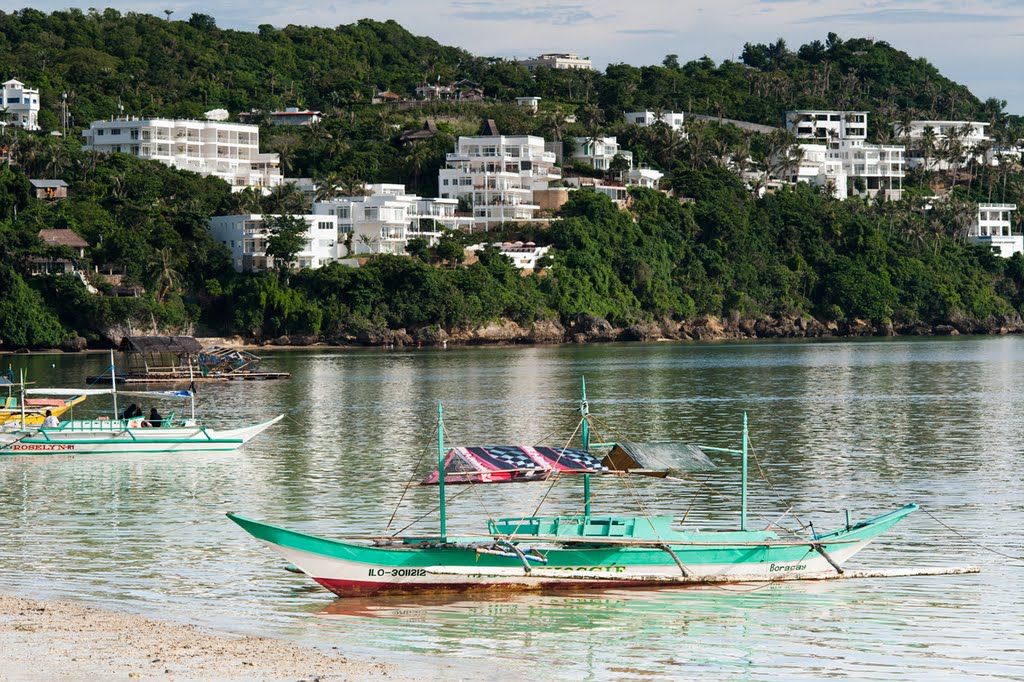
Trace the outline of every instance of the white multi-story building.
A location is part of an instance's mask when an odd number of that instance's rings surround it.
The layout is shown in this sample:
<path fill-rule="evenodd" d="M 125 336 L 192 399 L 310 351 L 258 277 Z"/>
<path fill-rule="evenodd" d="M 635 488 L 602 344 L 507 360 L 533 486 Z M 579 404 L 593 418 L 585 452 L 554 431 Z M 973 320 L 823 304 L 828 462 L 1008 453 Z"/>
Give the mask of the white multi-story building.
<path fill-rule="evenodd" d="M 787 129 L 800 139 L 811 139 L 823 142 L 838 140 L 854 140 L 867 141 L 867 111 L 796 110 L 785 112 L 785 124 Z"/>
<path fill-rule="evenodd" d="M 621 156 L 628 164 L 629 169 L 632 169 L 633 156 L 631 152 L 623 150 L 619 147 L 616 137 L 574 137 L 574 149 L 571 158 L 575 161 L 581 161 L 589 165 L 596 170 L 610 170 L 612 162 L 617 156 Z"/>
<path fill-rule="evenodd" d="M 835 198 L 842 199 L 846 197 L 848 175 L 841 160 L 829 157 L 827 145 L 821 144 L 798 144 L 802 153 L 799 163 L 786 169 L 787 180 L 792 183 L 805 182 L 814 186 L 823 186 L 831 184 Z"/>
<path fill-rule="evenodd" d="M 528 70 L 532 71 L 538 68 L 567 69 L 586 69 L 588 70 L 593 68 L 591 60 L 586 57 L 581 57 L 572 53 L 547 53 L 537 56 L 539 57 L 518 61 L 519 64 L 525 66 Z"/>
<path fill-rule="evenodd" d="M 1009 257 L 1016 253 L 1024 252 L 1024 235 L 1018 233 L 1014 234 L 1012 227 L 1012 212 L 1017 209 L 1016 204 L 1008 203 L 1006 204 L 979 204 L 977 215 L 967 238 L 970 242 L 989 246 L 1002 257 Z"/>
<path fill-rule="evenodd" d="M 349 241 L 350 253 L 343 255 L 352 256 L 387 253 L 404 256 L 409 240 L 416 238 L 426 239 L 430 245 L 435 245 L 444 230 L 472 230 L 473 218 L 456 216 L 458 200 L 446 198 L 423 198 L 406 192 L 403 184 L 374 184 L 367 186 L 368 195 L 313 203 L 313 214 L 333 216 L 337 221 L 339 245 Z"/>
<path fill-rule="evenodd" d="M 235 191 L 246 187 L 271 188 L 283 182 L 278 154 L 259 152 L 259 129 L 257 125 L 198 120 L 118 118 L 105 121 L 95 121 L 82 134 L 85 139 L 83 149 L 107 153 L 118 152 L 161 162 L 168 166 L 224 179 Z"/>
<path fill-rule="evenodd" d="M 867 142 L 867 111 L 832 111 L 802 110 L 785 112 L 786 128 L 801 140 L 811 140 L 816 145 L 824 145 L 826 166 L 822 169 L 828 172 L 827 166 L 833 162 L 841 164 L 847 178 L 853 181 L 838 188 L 844 196 L 859 194 L 857 179 L 863 179 L 863 192 L 871 198 L 883 191 L 887 198 L 895 200 L 901 199 L 905 149 L 904 145 L 880 145 Z M 811 154 L 816 155 L 818 150 L 812 148 Z"/>
<path fill-rule="evenodd" d="M 465 198 L 473 206 L 473 215 L 476 227 L 486 230 L 505 222 L 533 221 L 539 207 L 533 200 L 534 189 L 546 189 L 549 183 L 562 177 L 556 165 L 556 155 L 545 150 L 545 139 L 535 136 L 480 135 L 459 137 L 455 152 L 447 154 L 447 167 L 439 170 L 439 191 L 441 198 L 456 199 Z"/>
<path fill-rule="evenodd" d="M 675 130 L 683 129 L 685 117 L 684 113 L 670 112 L 664 112 L 659 115 L 658 113 L 646 110 L 641 112 L 626 112 L 624 115 L 625 120 L 629 123 L 643 127 L 650 126 L 660 121 Z"/>
<path fill-rule="evenodd" d="M 27 89 L 19 80 L 11 79 L 2 84 L 2 92 L 0 92 L 0 111 L 6 112 L 6 120 L 0 117 L 0 127 L 9 123 L 27 130 L 39 130 L 38 117 L 40 106 L 39 91 L 35 89 Z"/>
<path fill-rule="evenodd" d="M 252 214 L 214 216 L 210 219 L 208 227 L 214 239 L 224 244 L 231 253 L 231 260 L 237 272 L 248 272 L 267 270 L 275 268 L 274 259 L 266 254 L 267 242 L 270 236 L 265 220 L 270 215 Z M 298 268 L 318 268 L 339 258 L 337 218 L 330 215 L 298 215 L 307 223 L 306 242 L 296 257 Z"/>
<path fill-rule="evenodd" d="M 991 148 L 992 138 L 987 135 L 986 130 L 988 123 L 968 121 L 928 120 L 912 120 L 906 128 L 900 123 L 893 124 L 894 135 L 907 141 L 907 149 L 906 162 L 908 167 L 917 168 L 928 164 L 928 170 L 945 170 L 951 167 L 950 160 L 941 151 L 955 138 L 967 158 L 974 158 L 990 163 L 999 161 Z M 932 149 L 926 149 L 929 136 Z"/>

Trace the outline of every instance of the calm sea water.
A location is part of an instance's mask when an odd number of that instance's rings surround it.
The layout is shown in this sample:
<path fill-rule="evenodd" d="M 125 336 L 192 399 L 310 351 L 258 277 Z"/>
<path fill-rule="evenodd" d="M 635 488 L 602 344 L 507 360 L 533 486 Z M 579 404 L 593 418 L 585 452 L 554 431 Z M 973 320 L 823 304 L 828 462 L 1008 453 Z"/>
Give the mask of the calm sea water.
<path fill-rule="evenodd" d="M 0 463 L 0 590 L 37 597 L 74 599 L 109 608 L 236 631 L 266 634 L 403 664 L 436 676 L 550 679 L 1020 679 L 1024 673 L 1024 562 L 988 553 L 918 511 L 849 563 L 850 568 L 982 564 L 980 575 L 880 579 L 843 582 L 473 598 L 337 599 L 306 579 L 282 570 L 282 563 L 223 516 L 231 510 L 327 536 L 381 531 L 402 494 L 406 495 L 395 524 L 406 524 L 432 509 L 437 491 L 404 486 L 429 468 L 435 400 L 445 401 L 449 436 L 460 443 L 564 441 L 572 431 L 580 375 L 586 375 L 592 411 L 606 420 L 609 440 L 618 432 L 637 438 L 737 447 L 743 411 L 748 411 L 755 454 L 774 491 L 752 474 L 752 527 L 777 519 L 788 507 L 820 529 L 841 525 L 847 508 L 856 520 L 914 501 L 976 543 L 1024 557 L 1024 492 L 1021 464 L 1024 436 L 1024 337 L 768 343 L 265 353 L 265 367 L 293 372 L 293 381 L 202 386 L 198 407 L 207 420 L 258 421 L 283 412 L 287 419 L 236 454 L 120 456 Z M 640 481 L 640 495 L 651 512 L 683 514 L 693 526 L 725 527 L 738 524 L 738 460 L 720 455 L 703 491 L 694 483 Z M 495 486 L 453 501 L 449 530 L 477 531 L 490 516 L 527 514 L 545 486 Z M 85 376 L 105 368 L 106 356 L 0 356 L 41 384 L 82 385 Z M 636 508 L 629 492 L 598 483 L 594 510 L 632 514 Z M 554 490 L 544 509 L 553 513 L 577 508 L 580 483 L 568 480 Z M 78 415 L 110 410 L 103 399 L 90 398 Z"/>

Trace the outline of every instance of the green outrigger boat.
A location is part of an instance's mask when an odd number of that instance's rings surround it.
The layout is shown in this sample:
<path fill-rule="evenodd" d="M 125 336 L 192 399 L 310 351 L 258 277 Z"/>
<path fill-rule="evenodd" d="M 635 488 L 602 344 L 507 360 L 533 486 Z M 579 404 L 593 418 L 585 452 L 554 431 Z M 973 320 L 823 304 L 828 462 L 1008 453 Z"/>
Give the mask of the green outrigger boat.
<path fill-rule="evenodd" d="M 508 446 L 445 449 L 442 406 L 438 405 L 438 469 L 424 483 L 439 485 L 440 533 L 423 536 L 397 536 L 335 540 L 293 531 L 229 513 L 228 517 L 299 570 L 339 596 L 402 592 L 482 590 L 527 590 L 679 585 L 716 582 L 758 582 L 842 577 L 844 562 L 918 507 L 912 503 L 887 513 L 818 534 L 811 528 L 779 535 L 774 529 L 750 530 L 747 526 L 747 427 L 745 414 L 741 449 L 682 446 L 676 449 L 629 442 L 590 443 L 590 417 L 584 385 L 580 406 L 582 449 Z M 740 529 L 701 531 L 680 529 L 669 516 L 612 516 L 592 514 L 589 483 L 591 475 L 628 475 L 667 476 L 675 471 L 711 466 L 701 450 L 731 453 L 742 456 Z M 454 536 L 446 534 L 445 484 L 472 484 L 505 481 L 552 480 L 568 473 L 584 476 L 584 500 L 580 514 L 568 516 L 533 516 L 489 520 L 486 534 Z"/>

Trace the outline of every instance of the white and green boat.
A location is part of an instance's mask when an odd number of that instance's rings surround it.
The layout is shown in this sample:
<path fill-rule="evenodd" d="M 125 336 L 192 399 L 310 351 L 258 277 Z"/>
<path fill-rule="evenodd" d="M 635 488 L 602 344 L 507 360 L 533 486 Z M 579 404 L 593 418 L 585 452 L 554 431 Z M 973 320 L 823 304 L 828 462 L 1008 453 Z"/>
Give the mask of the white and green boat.
<path fill-rule="evenodd" d="M 72 419 L 53 427 L 33 426 L 23 423 L 8 424 L 0 433 L 0 460 L 7 456 L 58 455 L 234 451 L 282 419 L 284 414 L 263 422 L 232 428 L 213 427 L 202 423 L 195 417 L 194 394 L 190 391 L 134 391 L 117 393 L 115 389 L 39 389 L 23 389 L 26 395 L 113 395 L 114 401 L 114 418 Z M 133 396 L 154 400 L 191 400 L 192 404 L 190 417 L 178 418 L 172 410 L 156 425 L 151 425 L 141 416 L 128 419 L 118 418 L 116 395 Z"/>
<path fill-rule="evenodd" d="M 843 563 L 918 507 L 913 504 L 852 524 L 848 517 L 842 528 L 818 534 L 811 527 L 797 531 L 753 530 L 747 528 L 747 431 L 745 415 L 741 449 L 702 448 L 706 450 L 733 453 L 743 458 L 739 529 L 702 531 L 679 528 L 670 516 L 610 516 L 591 513 L 590 477 L 594 475 L 627 477 L 634 474 L 661 476 L 711 465 L 700 449 L 694 446 L 671 447 L 629 442 L 590 444 L 590 417 L 584 389 L 580 407 L 582 448 L 548 448 L 532 446 L 491 446 L 444 449 L 441 405 L 438 409 L 438 469 L 424 482 L 438 484 L 440 531 L 429 535 L 329 539 L 290 530 L 229 513 L 229 518 L 301 571 L 339 596 L 402 592 L 474 590 L 530 590 L 568 588 L 683 585 L 692 583 L 770 581 L 829 578 L 843 575 Z M 505 481 L 554 480 L 571 473 L 584 477 L 584 499 L 579 514 L 567 516 L 533 516 L 489 520 L 486 533 L 452 536 L 446 532 L 445 485 Z"/>

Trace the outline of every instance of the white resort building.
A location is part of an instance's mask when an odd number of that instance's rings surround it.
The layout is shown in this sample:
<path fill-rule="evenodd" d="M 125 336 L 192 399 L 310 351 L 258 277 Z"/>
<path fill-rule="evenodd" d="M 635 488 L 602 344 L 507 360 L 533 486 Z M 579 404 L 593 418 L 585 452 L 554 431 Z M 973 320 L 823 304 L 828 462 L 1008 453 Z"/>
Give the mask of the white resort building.
<path fill-rule="evenodd" d="M 994 252 L 1003 257 L 1009 257 L 1016 253 L 1024 252 L 1024 235 L 1018 232 L 1014 234 L 1012 227 L 1012 212 L 1017 208 L 1016 204 L 1009 203 L 1005 204 L 979 204 L 976 218 L 967 239 L 972 243 L 990 246 Z"/>
<path fill-rule="evenodd" d="M 229 249 L 235 270 L 241 272 L 256 272 L 275 268 L 274 259 L 266 254 L 267 241 L 271 235 L 264 220 L 270 215 L 252 214 L 215 216 L 211 218 L 208 227 L 213 237 Z M 336 217 L 327 215 L 304 215 L 299 217 L 307 222 L 306 243 L 296 257 L 298 269 L 318 268 L 338 258 L 338 234 Z"/>
<path fill-rule="evenodd" d="M 623 150 L 619 147 L 616 137 L 575 137 L 573 140 L 574 146 L 571 158 L 575 161 L 580 161 L 596 170 L 605 171 L 610 169 L 615 158 L 620 156 L 628 165 L 628 170 L 633 168 L 633 156 L 631 152 Z"/>
<path fill-rule="evenodd" d="M 946 170 L 952 166 L 948 157 L 949 145 L 955 139 L 965 159 L 972 158 L 989 163 L 996 161 L 996 156 L 991 148 L 992 138 L 987 135 L 986 130 L 988 123 L 968 121 L 912 120 L 906 128 L 900 123 L 893 124 L 894 136 L 906 141 L 907 150 L 906 163 L 909 168 L 918 168 L 927 165 L 926 170 Z"/>
<path fill-rule="evenodd" d="M 39 90 L 25 88 L 24 84 L 14 78 L 2 83 L 2 91 L 0 91 L 0 112 L 6 113 L 6 117 L 0 117 L 0 127 L 9 124 L 31 131 L 40 130 L 38 122 L 38 114 L 40 110 Z"/>
<path fill-rule="evenodd" d="M 867 142 L 867 111 L 831 111 L 803 110 L 785 112 L 785 127 L 800 140 L 814 141 L 810 144 L 826 146 L 825 162 L 839 162 L 848 179 L 845 186 L 837 185 L 843 196 L 854 196 L 862 193 L 871 198 L 883 191 L 888 199 L 897 200 L 901 198 L 905 147 L 901 145 L 880 145 Z M 805 149 L 805 154 L 817 155 L 817 148 Z M 863 181 L 863 188 L 857 188 L 859 178 Z"/>
<path fill-rule="evenodd" d="M 499 134 L 491 120 L 483 128 L 489 134 L 459 137 L 455 151 L 448 154 L 446 167 L 439 170 L 439 191 L 441 198 L 458 200 L 464 197 L 472 206 L 475 227 L 486 230 L 506 222 L 534 221 L 539 207 L 533 200 L 533 190 L 547 189 L 549 182 L 560 179 L 561 171 L 555 166 L 556 158 L 554 152 L 546 151 L 544 138 L 528 135 L 504 136 Z"/>
<path fill-rule="evenodd" d="M 431 245 L 435 245 L 444 230 L 472 230 L 473 218 L 456 216 L 458 200 L 447 198 L 423 198 L 406 192 L 404 184 L 375 184 L 367 186 L 368 195 L 342 198 L 313 203 L 313 214 L 328 215 L 337 220 L 339 249 L 344 252 L 346 241 L 350 244 L 348 253 L 339 253 L 340 258 L 354 256 L 387 253 L 405 256 L 409 239 L 424 238 Z"/>
<path fill-rule="evenodd" d="M 538 68 L 567 69 L 584 69 L 589 70 L 593 68 L 591 60 L 586 57 L 581 57 L 572 53 L 546 53 L 534 58 L 523 60 L 519 60 L 519 64 L 532 71 Z"/>
<path fill-rule="evenodd" d="M 799 164 L 788 168 L 783 172 L 787 175 L 786 180 L 792 183 L 805 182 L 816 187 L 830 185 L 834 188 L 832 194 L 837 199 L 846 199 L 847 183 L 847 173 L 841 160 L 829 157 L 827 145 L 821 144 L 798 144 L 802 152 Z"/>
<path fill-rule="evenodd" d="M 155 118 L 118 118 L 105 121 L 94 121 L 82 134 L 85 139 L 83 149 L 107 153 L 119 152 L 157 161 L 169 166 L 223 179 L 236 191 L 248 187 L 267 189 L 281 184 L 283 179 L 279 166 L 279 155 L 259 152 L 259 128 L 255 125 L 210 121 Z"/>
<path fill-rule="evenodd" d="M 683 128 L 685 117 L 684 113 L 668 112 L 659 113 L 650 111 L 643 111 L 641 112 L 628 112 L 624 114 L 626 122 L 643 127 L 650 126 L 660 121 L 675 130 L 679 130 Z"/>
<path fill-rule="evenodd" d="M 518 242 L 509 242 L 488 244 L 484 243 L 469 246 L 466 250 L 478 253 L 489 246 L 497 248 L 501 254 L 510 260 L 517 269 L 524 271 L 534 271 L 537 267 L 537 261 L 550 252 L 551 246 L 538 246 L 533 242 Z"/>

